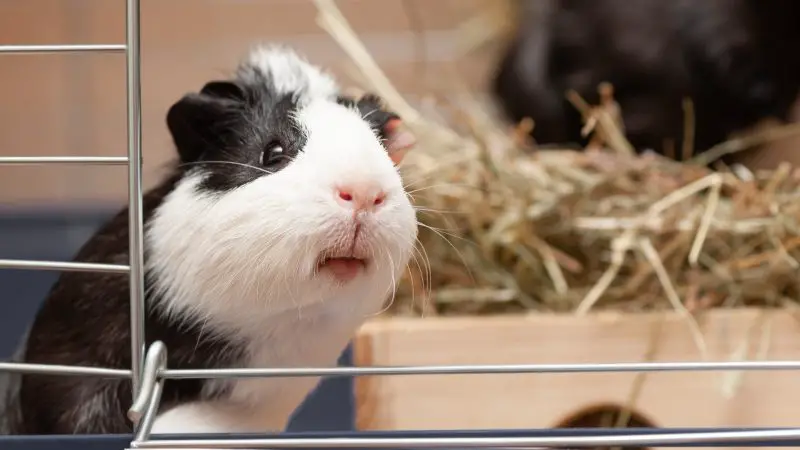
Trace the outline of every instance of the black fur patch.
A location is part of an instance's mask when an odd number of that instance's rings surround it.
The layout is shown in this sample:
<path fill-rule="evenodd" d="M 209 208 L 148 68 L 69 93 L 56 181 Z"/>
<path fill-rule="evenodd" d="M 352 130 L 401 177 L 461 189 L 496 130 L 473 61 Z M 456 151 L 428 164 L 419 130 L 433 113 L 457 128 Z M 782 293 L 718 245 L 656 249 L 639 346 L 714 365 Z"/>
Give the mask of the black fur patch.
<path fill-rule="evenodd" d="M 399 119 L 398 115 L 386 109 L 381 98 L 373 94 L 366 94 L 358 100 L 343 96 L 341 96 L 336 100 L 340 104 L 358 110 L 362 117 L 379 136 L 383 140 L 387 139 L 385 127 L 390 120 L 395 119 Z"/>
<path fill-rule="evenodd" d="M 129 277 L 124 274 L 109 274 L 64 272 L 53 287 L 32 325 L 23 358 L 25 362 L 36 363 L 91 366 L 127 369 L 131 367 L 130 348 Z M 12 434 L 100 434 L 133 432 L 125 413 L 132 402 L 130 380 L 36 375 L 23 375 L 17 395 L 7 409 L 18 412 L 7 430 Z M 199 325 L 191 323 L 172 323 L 153 311 L 154 297 L 147 295 L 146 338 L 148 345 L 157 339 L 163 341 L 168 349 L 168 368 L 217 368 L 234 366 L 242 356 L 240 349 L 229 342 L 201 334 Z M 98 263 L 128 264 L 128 214 L 126 208 L 103 226 L 77 253 L 75 260 Z M 178 403 L 199 399 L 204 380 L 167 380 L 163 394 L 161 412 Z M 178 180 L 176 176 L 146 195 L 144 203 L 145 221 Z M 150 279 L 146 276 L 146 292 L 152 292 Z"/>
<path fill-rule="evenodd" d="M 171 107 L 167 115 L 167 124 L 179 154 L 183 171 L 201 171 L 206 175 L 198 189 L 210 192 L 226 192 L 248 183 L 258 178 L 282 170 L 305 147 L 308 130 L 302 130 L 292 117 L 299 110 L 294 95 L 278 95 L 270 88 L 270 81 L 263 73 L 253 70 L 245 77 L 230 80 L 209 82 L 197 93 L 187 94 Z M 381 138 L 385 139 L 384 127 L 389 120 L 398 116 L 383 108 L 380 97 L 367 95 L 357 101 L 343 96 L 336 99 L 340 104 L 356 108 Z M 265 159 L 264 153 L 277 146 L 283 151 Z"/>
<path fill-rule="evenodd" d="M 199 93 L 186 95 L 171 107 L 167 116 L 167 123 L 180 156 L 181 162 L 186 171 L 199 170 L 207 175 L 198 189 L 213 192 L 226 192 L 248 183 L 262 176 L 282 170 L 302 150 L 306 142 L 306 134 L 291 117 L 297 110 L 297 106 L 291 95 L 277 95 L 270 89 L 265 78 L 255 77 L 247 81 L 237 80 L 209 82 Z M 268 152 L 277 147 L 283 150 L 264 157 L 264 152 Z"/>
<path fill-rule="evenodd" d="M 797 96 L 800 82 L 800 60 L 791 56 L 800 42 L 800 2 L 792 0 L 670 0 L 541 0 L 523 4 L 527 8 L 520 16 L 520 28 L 498 68 L 492 89 L 509 118 L 516 121 L 528 116 L 536 122 L 533 137 L 541 144 L 574 142 L 587 143 L 581 136 L 581 118 L 575 107 L 565 99 L 566 90 L 574 89 L 591 104 L 598 104 L 597 84 L 607 81 L 614 85 L 616 98 L 621 107 L 628 137 L 637 149 L 651 148 L 662 153 L 666 140 L 671 140 L 679 150 L 684 132 L 683 97 L 691 97 L 694 103 L 696 128 L 695 148 L 701 151 L 727 139 L 729 134 L 755 124 L 758 120 L 771 116 L 786 119 Z"/>

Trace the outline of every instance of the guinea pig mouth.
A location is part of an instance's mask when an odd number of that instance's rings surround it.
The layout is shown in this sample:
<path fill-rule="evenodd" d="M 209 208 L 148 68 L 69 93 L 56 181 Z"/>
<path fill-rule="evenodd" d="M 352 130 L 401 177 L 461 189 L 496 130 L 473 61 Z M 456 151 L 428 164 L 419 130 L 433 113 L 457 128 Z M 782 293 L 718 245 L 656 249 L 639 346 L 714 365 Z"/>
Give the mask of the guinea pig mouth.
<path fill-rule="evenodd" d="M 338 257 L 325 257 L 321 258 L 317 266 L 317 272 L 327 272 L 340 282 L 347 282 L 353 279 L 366 269 L 367 265 L 367 260 L 350 256 L 340 256 Z"/>

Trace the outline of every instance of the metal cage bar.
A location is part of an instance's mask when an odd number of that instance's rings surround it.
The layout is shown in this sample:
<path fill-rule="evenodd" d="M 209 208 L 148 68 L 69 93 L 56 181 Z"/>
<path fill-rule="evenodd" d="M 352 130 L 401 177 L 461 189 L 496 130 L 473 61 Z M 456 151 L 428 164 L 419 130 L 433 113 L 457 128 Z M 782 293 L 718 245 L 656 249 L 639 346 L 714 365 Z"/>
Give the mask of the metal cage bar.
<path fill-rule="evenodd" d="M 127 140 L 127 155 L 114 157 L 86 156 L 0 157 L 0 164 L 59 164 L 128 165 L 129 239 L 130 256 L 128 265 L 0 259 L 0 269 L 13 269 L 129 273 L 131 344 L 132 365 L 130 370 L 107 368 L 0 362 L 0 371 L 19 373 L 127 378 L 132 380 L 134 398 L 129 415 L 137 427 L 131 448 L 343 448 L 515 448 L 629 445 L 726 444 L 771 441 L 778 444 L 790 441 L 800 441 L 800 428 L 771 430 L 756 429 L 719 431 L 634 433 L 609 435 L 601 433 L 577 436 L 491 436 L 491 432 L 478 436 L 358 437 L 275 437 L 252 439 L 150 439 L 149 433 L 158 408 L 163 382 L 168 379 L 214 378 L 235 377 L 409 375 L 439 374 L 577 373 L 749 370 L 800 370 L 800 361 L 685 362 L 648 363 L 576 364 L 486 365 L 395 367 L 219 369 L 213 370 L 179 370 L 166 367 L 166 347 L 158 341 L 146 349 L 144 313 L 141 110 L 140 0 L 126 0 L 126 44 L 20 45 L 0 45 L 0 54 L 23 54 L 101 52 L 124 52 L 126 56 Z"/>
<path fill-rule="evenodd" d="M 127 117 L 129 184 L 129 228 L 130 308 L 132 379 L 133 400 L 137 397 L 141 381 L 145 350 L 144 321 L 145 312 L 144 301 L 143 258 L 143 234 L 142 187 L 141 120 L 140 13 L 140 0 L 126 0 L 126 67 Z"/>
<path fill-rule="evenodd" d="M 40 374 L 70 376 L 93 376 L 111 378 L 130 378 L 131 374 L 131 370 L 102 368 L 85 366 L 73 366 L 49 364 L 19 363 L 10 363 L 0 362 L 0 372 L 5 372 L 25 374 Z"/>
<path fill-rule="evenodd" d="M 103 264 L 96 263 L 74 262 L 42 261 L 3 259 L 0 262 L 0 269 L 46 270 L 53 271 L 88 272 L 125 273 L 129 273 L 129 266 L 125 265 Z"/>
<path fill-rule="evenodd" d="M 122 44 L 66 44 L 62 45 L 0 45 L 0 54 L 7 53 L 7 54 L 18 53 L 26 54 L 29 53 L 80 53 L 89 52 L 93 53 L 102 52 L 122 52 L 126 51 L 126 45 Z"/>
<path fill-rule="evenodd" d="M 666 372 L 683 371 L 719 371 L 800 370 L 800 361 L 753 361 L 713 362 L 597 363 L 551 364 L 508 365 L 413 366 L 365 367 L 307 368 L 248 368 L 210 369 L 166 369 L 159 375 L 168 379 L 254 378 L 285 377 L 307 377 L 399 375 L 444 375 L 467 374 L 578 373 Z"/>
<path fill-rule="evenodd" d="M 14 164 L 19 165 L 42 164 L 66 164 L 89 165 L 126 165 L 129 161 L 127 156 L 118 157 L 88 156 L 35 156 L 31 157 L 0 157 L 0 165 L 7 165 Z"/>
<path fill-rule="evenodd" d="M 145 342 L 144 324 L 143 239 L 141 126 L 140 0 L 126 0 L 126 44 L 0 45 L 0 54 L 22 54 L 96 52 L 126 52 L 126 81 L 127 155 L 122 157 L 104 157 L 84 156 L 0 157 L 0 164 L 83 164 L 106 165 L 128 164 L 129 240 L 129 264 L 125 265 L 67 262 L 0 259 L 0 269 L 44 270 L 119 273 L 129 273 L 130 284 L 131 338 L 132 367 L 130 371 L 101 368 L 86 368 L 50 365 L 11 363 L 0 363 L 0 370 L 22 373 L 43 373 L 63 375 L 82 375 L 130 377 L 132 381 L 133 399 L 138 395 L 143 367 Z"/>
<path fill-rule="evenodd" d="M 463 448 L 512 449 L 618 446 L 649 446 L 687 444 L 728 444 L 772 441 L 778 443 L 794 441 L 800 438 L 800 429 L 780 429 L 775 430 L 713 431 L 679 432 L 662 432 L 634 435 L 556 436 L 530 436 L 518 437 L 514 436 L 420 437 L 332 437 L 298 438 L 202 439 L 181 439 L 136 441 L 132 442 L 132 448 L 165 449 L 189 449 L 212 448 L 231 449 L 278 448 L 282 449 L 335 448 L 366 448 L 375 449 L 392 448 L 459 449 Z"/>

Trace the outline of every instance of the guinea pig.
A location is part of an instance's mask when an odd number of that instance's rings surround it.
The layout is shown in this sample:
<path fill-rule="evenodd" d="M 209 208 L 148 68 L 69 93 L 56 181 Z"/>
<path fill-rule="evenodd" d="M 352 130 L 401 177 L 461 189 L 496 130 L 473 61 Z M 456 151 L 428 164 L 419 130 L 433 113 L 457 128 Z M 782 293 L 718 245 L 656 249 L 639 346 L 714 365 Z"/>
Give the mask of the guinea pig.
<path fill-rule="evenodd" d="M 381 312 L 413 253 L 417 232 L 416 215 L 396 165 L 415 142 L 396 114 L 384 108 L 380 98 L 370 94 L 358 99 L 344 97 L 332 76 L 282 44 L 255 46 L 229 79 L 210 81 L 198 92 L 185 95 L 170 107 L 165 119 L 179 158 L 169 176 L 143 196 L 146 342 L 163 341 L 168 351 L 167 366 L 172 369 L 318 367 L 334 366 L 354 332 L 366 319 Z M 67 272 L 59 277 L 32 323 L 20 360 L 26 362 L 130 369 L 129 280 L 127 274 Z M 280 431 L 319 379 L 307 377 L 192 380 L 167 380 L 152 433 L 239 433 Z M 88 434 L 131 433 L 132 426 L 125 414 L 131 403 L 131 380 L 37 375 L 22 375 L 9 409 L 15 418 L 8 429 L 11 434 Z M 105 223 L 76 254 L 76 261 L 126 264 L 129 257 L 127 208 Z"/>
<path fill-rule="evenodd" d="M 588 143 L 581 135 L 582 120 L 579 112 L 564 96 L 571 88 L 592 104 L 599 104 L 598 86 L 605 81 L 613 84 L 615 99 L 620 105 L 626 133 L 633 146 L 640 151 L 647 149 L 663 153 L 666 141 L 672 141 L 678 150 L 684 138 L 684 98 L 692 98 L 695 118 L 695 150 L 703 151 L 766 118 L 787 120 L 797 97 L 800 80 L 800 59 L 792 57 L 800 42 L 800 3 L 793 0 L 635 0 L 537 0 L 522 2 L 516 34 L 502 56 L 489 87 L 505 117 L 516 122 L 528 116 L 535 121 L 532 137 L 540 144 Z"/>

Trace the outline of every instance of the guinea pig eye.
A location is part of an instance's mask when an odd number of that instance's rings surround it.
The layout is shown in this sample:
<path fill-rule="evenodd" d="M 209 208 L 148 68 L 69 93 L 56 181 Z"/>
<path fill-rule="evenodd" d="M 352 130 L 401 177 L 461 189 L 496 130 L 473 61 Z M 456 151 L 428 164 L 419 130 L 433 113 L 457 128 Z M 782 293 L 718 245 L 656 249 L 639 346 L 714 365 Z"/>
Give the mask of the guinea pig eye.
<path fill-rule="evenodd" d="M 261 156 L 261 165 L 268 166 L 273 164 L 280 160 L 284 153 L 283 146 L 277 141 L 272 141 L 264 147 Z"/>

